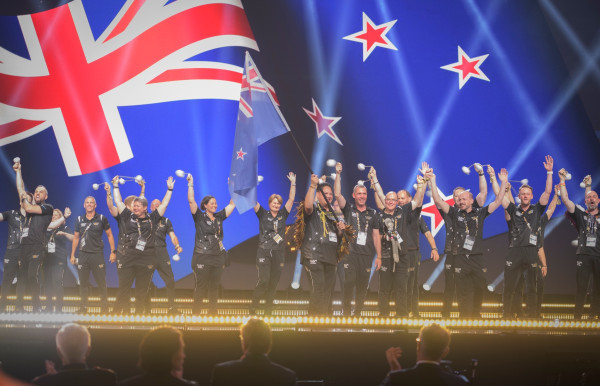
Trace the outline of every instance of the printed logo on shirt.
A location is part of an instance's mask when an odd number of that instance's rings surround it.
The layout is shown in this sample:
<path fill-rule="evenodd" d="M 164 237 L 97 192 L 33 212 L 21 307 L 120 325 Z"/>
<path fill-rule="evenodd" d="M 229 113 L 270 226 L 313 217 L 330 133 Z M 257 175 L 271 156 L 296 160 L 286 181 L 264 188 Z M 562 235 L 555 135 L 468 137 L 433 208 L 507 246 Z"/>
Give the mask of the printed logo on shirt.
<path fill-rule="evenodd" d="M 265 262 L 265 258 L 259 258 L 259 263 L 264 263 Z"/>
<path fill-rule="evenodd" d="M 204 269 L 204 264 L 197 264 L 196 267 L 197 265 L 197 269 Z"/>
<path fill-rule="evenodd" d="M 344 263 L 344 269 L 349 269 L 350 267 L 351 266 L 347 263 Z"/>
<path fill-rule="evenodd" d="M 4 263 L 7 264 L 11 261 L 8 259 L 4 259 Z"/>
<path fill-rule="evenodd" d="M 507 267 L 511 267 L 512 265 L 512 261 L 506 261 L 506 265 Z"/>
<path fill-rule="evenodd" d="M 103 264 L 99 264 L 98 266 L 100 269 L 104 268 L 105 265 Z"/>
<path fill-rule="evenodd" d="M 452 269 L 452 265 L 450 264 L 445 264 L 445 268 L 446 270 L 450 270 Z"/>
<path fill-rule="evenodd" d="M 583 263 L 581 260 L 577 260 L 576 263 L 577 267 L 581 267 Z"/>
<path fill-rule="evenodd" d="M 455 273 L 461 273 L 461 268 L 459 267 L 455 267 Z"/>
<path fill-rule="evenodd" d="M 309 262 L 309 264 L 314 265 L 316 265 L 318 261 L 317 259 L 310 259 Z"/>

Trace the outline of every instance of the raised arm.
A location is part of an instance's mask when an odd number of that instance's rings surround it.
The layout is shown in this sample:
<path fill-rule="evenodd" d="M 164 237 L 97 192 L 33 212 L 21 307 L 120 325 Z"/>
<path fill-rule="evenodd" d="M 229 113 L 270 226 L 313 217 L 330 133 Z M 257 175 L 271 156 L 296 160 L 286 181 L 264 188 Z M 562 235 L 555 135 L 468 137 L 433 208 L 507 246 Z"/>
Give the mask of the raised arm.
<path fill-rule="evenodd" d="M 139 197 L 145 197 L 145 180 L 141 179 L 140 181 L 136 181 L 141 187 L 141 188 L 140 192 Z"/>
<path fill-rule="evenodd" d="M 23 197 L 22 196 L 25 191 L 24 182 L 23 182 L 21 166 L 20 162 L 16 162 L 13 166 L 13 170 L 15 171 L 16 175 L 16 186 L 18 193 L 19 197 Z"/>
<path fill-rule="evenodd" d="M 499 174 L 498 172 L 498 178 L 501 182 L 504 187 L 504 188 L 500 187 L 499 191 L 497 195 L 497 197 L 500 193 L 500 190 L 504 189 L 504 197 L 506 197 L 506 189 L 510 189 L 510 185 L 508 181 L 508 174 L 506 169 L 502 168 L 500 172 Z M 505 209 L 510 205 L 511 201 L 508 199 L 503 199 L 501 203 L 504 209 Z M 503 183 L 506 182 L 506 184 Z"/>
<path fill-rule="evenodd" d="M 342 164 L 339 162 L 337 162 L 335 167 L 336 171 L 336 177 L 334 183 L 334 195 L 339 205 L 340 209 L 344 209 L 346 205 L 346 200 L 344 196 L 342 195 L 341 190 L 341 180 Z"/>
<path fill-rule="evenodd" d="M 230 199 L 230 201 L 228 205 L 225 208 L 226 217 L 229 217 L 235 208 L 235 204 L 233 200 L 234 199 Z"/>
<path fill-rule="evenodd" d="M 474 167 L 478 174 L 479 186 L 479 192 L 476 197 L 476 201 L 480 207 L 484 206 L 487 199 L 488 189 L 484 171 L 482 165 L 478 163 L 474 163 Z"/>
<path fill-rule="evenodd" d="M 584 186 L 585 188 L 584 197 L 591 191 L 592 183 L 592 179 L 591 175 L 587 175 L 583 180 Z"/>
<path fill-rule="evenodd" d="M 170 231 L 169 234 L 171 240 L 177 252 L 178 253 L 182 253 L 183 250 L 179 243 L 178 239 L 174 231 Z"/>
<path fill-rule="evenodd" d="M 371 187 L 375 188 L 375 193 L 376 199 L 380 199 L 379 200 L 382 204 L 382 208 L 379 209 L 383 210 L 383 204 L 385 201 L 385 195 L 383 192 L 381 185 L 378 180 L 376 173 L 376 171 L 372 166 L 368 174 L 368 177 L 371 183 Z"/>
<path fill-rule="evenodd" d="M 497 195 L 495 200 L 488 206 L 488 213 L 492 213 L 499 207 L 504 205 L 504 196 L 505 196 L 508 184 L 508 173 L 506 169 L 502 169 L 500 173 L 501 177 L 502 183 L 499 190 L 499 194 Z"/>
<path fill-rule="evenodd" d="M 448 213 L 450 209 L 450 205 L 445 201 L 443 200 L 439 194 L 436 182 L 436 177 L 432 170 L 429 179 L 428 184 L 431 191 L 433 200 L 437 207 L 441 209 L 444 213 Z"/>
<path fill-rule="evenodd" d="M 565 183 L 567 173 L 565 169 L 564 168 L 559 171 L 559 177 L 560 181 L 559 185 L 560 189 L 560 194 L 562 201 L 565 205 L 566 208 L 569 213 L 574 213 L 575 211 L 575 204 L 569 199 L 568 194 Z"/>
<path fill-rule="evenodd" d="M 170 176 L 167 180 L 167 186 L 168 188 L 166 193 L 160 204 L 156 209 L 156 211 L 161 215 L 159 216 L 163 216 L 171 199 L 175 181 L 174 180 L 172 176 Z"/>
<path fill-rule="evenodd" d="M 122 200 L 122 198 L 120 192 L 119 183 L 119 179 L 118 175 L 113 178 L 111 182 L 113 186 L 113 190 L 114 202 L 118 211 L 119 214 L 123 212 L 123 211 L 126 207 Z"/>
<path fill-rule="evenodd" d="M 292 210 L 296 192 L 296 176 L 293 172 L 289 172 L 288 176 L 287 177 L 290 181 L 290 187 L 288 199 L 285 205 L 285 207 L 288 213 L 291 213 Z M 257 210 L 259 209 L 254 209 Z"/>
<path fill-rule="evenodd" d="M 547 177 L 546 181 L 545 190 L 540 197 L 539 202 L 542 205 L 547 205 L 549 201 L 550 195 L 552 191 L 553 187 L 552 175 L 553 173 L 553 159 L 549 154 L 545 158 L 544 167 L 547 172 Z"/>
<path fill-rule="evenodd" d="M 310 214 L 312 213 L 314 204 L 315 196 L 315 194 L 317 187 L 319 179 L 317 175 L 316 174 L 312 174 L 310 184 L 305 197 L 304 204 L 304 209 L 305 213 Z"/>
<path fill-rule="evenodd" d="M 413 210 L 417 208 L 422 206 L 425 191 L 427 187 L 427 183 L 431 177 L 432 171 L 427 162 L 422 162 L 422 167 L 420 170 L 424 177 L 417 176 L 417 189 L 414 197 L 412 201 L 412 208 Z"/>
<path fill-rule="evenodd" d="M 560 203 L 560 199 L 559 194 L 560 190 L 559 189 L 560 187 L 557 183 L 554 188 L 555 193 L 547 208 L 546 213 L 548 220 L 550 220 L 555 210 L 557 205 Z"/>
<path fill-rule="evenodd" d="M 198 206 L 195 200 L 193 187 L 194 187 L 193 183 L 193 179 L 192 175 L 188 173 L 187 177 L 188 187 L 188 201 L 191 213 L 194 214 L 197 212 Z"/>
<path fill-rule="evenodd" d="M 110 184 L 107 182 L 104 183 L 104 188 L 106 192 L 106 201 L 109 212 L 113 217 L 116 217 L 119 213 L 117 208 L 114 204 L 113 202 L 113 198 L 110 189 Z"/>

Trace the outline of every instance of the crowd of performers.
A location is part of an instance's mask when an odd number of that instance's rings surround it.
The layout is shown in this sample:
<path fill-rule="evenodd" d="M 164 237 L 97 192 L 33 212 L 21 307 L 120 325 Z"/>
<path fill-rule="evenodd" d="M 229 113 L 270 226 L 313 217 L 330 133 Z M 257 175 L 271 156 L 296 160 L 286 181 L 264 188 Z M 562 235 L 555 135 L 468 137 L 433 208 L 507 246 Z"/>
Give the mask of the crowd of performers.
<path fill-rule="evenodd" d="M 337 162 L 334 187 L 313 173 L 305 198 L 297 206 L 294 239 L 312 284 L 308 315 L 330 315 L 337 269 L 344 271 L 342 310 L 344 316 L 361 315 L 373 266 L 379 273 L 379 316 L 418 317 L 419 233 L 423 233 L 431 247 L 431 259 L 437 262 L 440 257 L 435 241 L 421 216 L 423 198 L 428 187 L 445 223 L 446 234 L 444 271 L 445 283 L 442 316 L 449 318 L 455 294 L 461 317 L 479 317 L 486 285 L 483 234 L 485 218 L 502 206 L 508 227 L 508 253 L 504 270 L 504 317 L 540 318 L 543 282 L 548 270 L 543 243 L 545 227 L 561 200 L 577 230 L 575 318 L 581 318 L 589 281 L 594 280 L 590 317 L 598 317 L 600 310 L 600 222 L 598 194 L 591 190 L 591 176 L 585 178 L 585 209 L 569 200 L 566 185 L 568 173 L 562 168 L 558 173 L 559 183 L 553 187 L 553 158 L 546 155 L 544 166 L 547 176 L 544 190 L 537 203 L 533 203 L 533 188 L 526 184 L 520 186 L 516 203 L 505 168 L 497 174 L 490 165 L 486 169 L 496 199 L 486 206 L 487 183 L 483 165 L 473 164 L 479 176 L 479 193 L 475 196 L 467 189 L 458 186 L 453 192 L 454 206 L 439 195 L 433 170 L 426 162 L 419 171 L 414 197 L 406 190 L 384 192 L 372 166 L 368 174 L 378 210 L 366 206 L 368 189 L 362 182 L 353 187 L 351 202 L 341 192 L 342 165 Z M 137 181 L 142 187 L 140 195 L 121 198 L 118 176 L 105 185 L 107 210 L 118 224 L 117 243 L 105 215 L 98 213 L 96 200 L 91 195 L 85 198 L 83 205 L 85 211 L 77 217 L 72 230 L 64 224 L 72 211 L 55 209 L 47 202 L 48 190 L 40 184 L 32 194 L 25 191 L 19 159 L 13 164 L 21 207 L 0 213 L 0 220 L 8 223 L 9 236 L 4 261 L 0 313 L 6 310 L 6 294 L 17 277 L 16 312 L 22 312 L 24 295 L 30 294 L 34 312 L 41 312 L 41 269 L 45 280 L 46 312 L 62 312 L 63 276 L 67 263 L 77 265 L 81 301 L 79 312 L 87 312 L 91 273 L 99 289 L 101 312 L 108 312 L 106 277 L 106 263 L 116 263 L 119 285 L 113 313 L 130 312 L 130 289 L 135 281 L 135 313 L 150 313 L 148 295 L 155 270 L 166 284 L 169 309 L 175 313 L 175 283 L 166 242 L 167 234 L 178 253 L 183 252 L 170 220 L 164 216 L 174 188 L 174 180 L 169 176 L 164 197 L 149 204 L 145 196 L 143 180 Z M 219 211 L 215 197 L 208 195 L 196 203 L 193 175 L 187 174 L 188 201 L 195 227 L 195 242 L 191 265 L 195 280 L 193 313 L 216 314 L 222 274 L 229 262 L 223 243 L 223 223 L 233 212 L 235 205 L 233 201 Z M 264 299 L 264 314 L 271 314 L 276 290 L 284 265 L 286 220 L 292 211 L 296 194 L 296 175 L 289 172 L 290 187 L 287 202 L 278 194 L 270 195 L 266 209 L 257 202 L 254 209 L 259 221 L 258 248 L 256 256 L 258 279 L 249 310 L 254 315 Z M 104 233 L 112 251 L 107 262 L 104 253 Z M 521 297 L 524 292 L 526 308 L 521 310 Z M 390 313 L 391 299 L 396 308 Z"/>

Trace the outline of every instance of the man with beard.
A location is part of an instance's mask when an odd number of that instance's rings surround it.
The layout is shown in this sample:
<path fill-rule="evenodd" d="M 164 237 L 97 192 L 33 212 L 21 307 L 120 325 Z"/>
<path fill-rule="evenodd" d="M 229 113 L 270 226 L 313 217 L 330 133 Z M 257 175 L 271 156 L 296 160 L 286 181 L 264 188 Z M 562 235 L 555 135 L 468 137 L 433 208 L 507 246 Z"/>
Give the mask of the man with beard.
<path fill-rule="evenodd" d="M 573 222 L 579 234 L 577 239 L 578 243 L 576 252 L 577 258 L 576 276 L 577 288 L 574 315 L 575 319 L 581 319 L 587 289 L 590 278 L 592 278 L 593 284 L 592 301 L 590 313 L 588 319 L 597 319 L 600 315 L 600 215 L 598 207 L 600 200 L 596 191 L 591 190 L 587 191 L 587 188 L 591 188 L 591 180 L 586 181 L 585 210 L 579 206 L 575 204 L 569 199 L 565 183 L 567 173 L 563 168 L 559 172 L 561 197 L 567 209 L 567 215 Z"/>
<path fill-rule="evenodd" d="M 366 206 L 367 196 L 367 188 L 363 185 L 356 185 L 353 190 L 354 204 L 348 203 L 341 193 L 341 180 L 342 164 L 338 162 L 336 166 L 336 178 L 334 184 L 334 191 L 335 197 L 344 216 L 346 223 L 351 225 L 356 232 L 356 239 L 349 243 L 349 254 L 344 257 L 343 310 L 343 316 L 360 316 L 366 297 L 374 254 L 375 256 L 375 267 L 378 271 L 381 266 L 381 240 L 378 225 L 378 216 L 375 210 Z M 351 308 L 352 297 L 356 300 L 353 312 Z"/>

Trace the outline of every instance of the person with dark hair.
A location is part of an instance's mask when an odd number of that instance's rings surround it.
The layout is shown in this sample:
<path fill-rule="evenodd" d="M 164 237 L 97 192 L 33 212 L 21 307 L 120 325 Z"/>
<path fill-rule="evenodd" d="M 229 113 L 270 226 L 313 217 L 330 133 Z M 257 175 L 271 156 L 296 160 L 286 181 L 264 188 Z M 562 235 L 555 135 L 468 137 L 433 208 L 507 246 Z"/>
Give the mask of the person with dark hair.
<path fill-rule="evenodd" d="M 291 386 L 296 384 L 296 373 L 288 368 L 272 362 L 268 356 L 272 346 L 272 332 L 270 326 L 262 320 L 255 318 L 251 318 L 242 325 L 240 331 L 241 346 L 243 353 L 241 359 L 217 364 L 213 369 L 211 380 L 211 386 L 236 386 L 240 385 L 253 386 Z"/>
<path fill-rule="evenodd" d="M 0 305 L 0 313 L 4 312 L 7 304 L 7 297 L 13 283 L 17 276 L 18 268 L 18 261 L 21 244 L 21 237 L 22 229 L 26 219 L 26 213 L 21 202 L 18 210 L 5 211 L 0 214 L 0 222 L 6 221 L 8 225 L 8 235 L 7 244 L 3 260 L 3 268 Z M 33 201 L 32 197 L 28 200 Z"/>
<path fill-rule="evenodd" d="M 23 310 L 23 306 L 25 291 L 31 295 L 33 312 L 41 312 L 40 291 L 40 282 L 39 273 L 46 247 L 46 229 L 53 229 L 64 223 L 64 216 L 52 222 L 53 206 L 47 203 L 48 193 L 47 189 L 41 185 L 37 186 L 33 194 L 33 201 L 30 202 L 30 194 L 25 191 L 20 161 L 13 164 L 13 169 L 16 173 L 16 187 L 22 202 L 23 208 L 27 214 L 22 228 L 17 287 L 17 300 L 15 310 L 18 312 Z"/>
<path fill-rule="evenodd" d="M 138 197 L 133 200 L 132 210 L 128 209 L 122 200 L 118 187 L 118 177 L 113 178 L 114 199 L 119 212 L 123 218 L 122 223 L 124 236 L 123 237 L 125 251 L 120 273 L 116 309 L 120 311 L 127 306 L 128 300 L 127 296 L 134 281 L 135 285 L 136 313 L 148 312 L 145 301 L 155 265 L 155 231 L 160 220 L 164 214 L 170 201 L 174 185 L 174 181 L 172 177 L 167 178 L 167 191 L 160 205 L 151 213 L 147 213 L 148 203 L 145 197 Z"/>
<path fill-rule="evenodd" d="M 349 243 L 349 254 L 343 260 L 344 279 L 343 284 L 343 296 L 342 307 L 344 316 L 360 316 L 366 298 L 373 260 L 375 260 L 375 267 L 378 271 L 381 266 L 381 241 L 378 224 L 378 216 L 376 211 L 366 205 L 367 197 L 367 187 L 357 184 L 353 189 L 352 197 L 355 203 L 348 203 L 341 192 L 341 182 L 342 164 L 338 162 L 336 166 L 336 176 L 334 184 L 334 194 L 345 219 L 346 223 L 350 224 L 357 232 L 356 239 Z M 352 299 L 354 299 L 354 311 L 351 306 Z"/>
<path fill-rule="evenodd" d="M 43 262 L 44 278 L 44 286 L 46 301 L 46 312 L 62 312 L 64 291 L 63 284 L 64 273 L 68 263 L 68 259 L 71 249 L 71 243 L 73 240 L 73 231 L 64 224 L 56 228 L 47 230 L 47 245 L 44 263 Z M 64 216 L 65 219 L 71 216 L 71 212 L 68 206 L 63 214 L 60 209 L 54 209 L 52 220 L 54 221 Z"/>
<path fill-rule="evenodd" d="M 519 189 L 519 205 L 517 206 L 506 198 L 501 203 L 510 217 L 509 226 L 509 253 L 506 260 L 504 272 L 503 314 L 505 318 L 511 317 L 511 308 L 516 290 L 517 283 L 521 275 L 525 275 L 526 306 L 525 311 L 525 317 L 536 318 L 537 300 L 538 240 L 542 236 L 541 231 L 542 226 L 541 222 L 553 188 L 552 176 L 553 172 L 553 158 L 549 155 L 545 157 L 544 167 L 547 173 L 545 189 L 541 195 L 537 204 L 532 204 L 533 194 L 532 187 L 524 184 Z M 498 178 L 503 182 L 507 176 L 501 173 Z"/>
<path fill-rule="evenodd" d="M 567 174 L 562 168 L 559 172 L 561 197 L 567 209 L 567 216 L 573 223 L 578 233 L 576 255 L 576 288 L 574 318 L 581 320 L 588 286 L 591 278 L 593 284 L 591 305 L 588 320 L 600 318 L 600 212 L 599 208 L 600 200 L 597 192 L 591 189 L 591 177 L 587 176 L 584 181 L 586 189 L 585 198 L 585 209 L 569 199 L 565 183 Z"/>
<path fill-rule="evenodd" d="M 46 369 L 47 373 L 36 378 L 31 382 L 36 385 L 53 386 L 77 386 L 81 385 L 92 386 L 104 386 L 117 385 L 117 376 L 115 372 L 111 370 L 98 367 L 91 368 L 87 366 L 86 362 L 91 350 L 91 337 L 86 327 L 75 323 L 69 323 L 62 326 L 56 334 L 56 343 L 57 351 L 62 363 L 62 368 L 57 371 L 55 365 L 52 361 L 46 361 Z"/>
<path fill-rule="evenodd" d="M 71 254 L 71 264 L 77 265 L 80 283 L 79 289 L 80 295 L 80 307 L 78 312 L 83 313 L 87 312 L 89 284 L 89 277 L 91 272 L 97 284 L 100 294 L 101 303 L 100 304 L 101 312 L 106 313 L 108 309 L 106 277 L 106 264 L 104 254 L 104 243 L 102 239 L 102 234 L 106 233 L 110 248 L 109 262 L 113 264 L 116 260 L 116 250 L 113 235 L 107 217 L 96 212 L 96 201 L 94 197 L 90 196 L 85 198 L 83 206 L 85 210 L 85 215 L 77 217 L 76 222 Z M 79 254 L 77 259 L 75 255 L 77 251 L 79 245 Z"/>
<path fill-rule="evenodd" d="M 153 329 L 145 335 L 140 344 L 139 351 L 139 359 L 138 366 L 145 371 L 142 375 L 132 377 L 120 382 L 120 386 L 184 386 L 197 385 L 196 382 L 187 380 L 182 378 L 183 372 L 183 366 L 185 358 L 185 345 L 182 333 L 178 330 L 172 327 L 165 326 Z"/>
<path fill-rule="evenodd" d="M 260 302 L 261 298 L 265 297 L 265 315 L 270 315 L 272 311 L 273 301 L 282 271 L 284 266 L 285 256 L 285 237 L 286 221 L 292 209 L 296 191 L 296 175 L 290 171 L 287 177 L 290 181 L 290 188 L 287 202 L 283 206 L 283 200 L 281 196 L 277 194 L 272 194 L 268 199 L 269 211 L 266 210 L 257 202 L 254 208 L 256 214 L 259 220 L 259 239 L 256 260 L 256 264 L 258 272 L 258 280 L 253 294 L 252 303 L 250 307 L 250 315 L 255 314 Z"/>
<path fill-rule="evenodd" d="M 215 197 L 208 195 L 203 198 L 199 207 L 195 200 L 192 174 L 187 174 L 188 186 L 188 201 L 195 225 L 195 244 L 192 259 L 192 268 L 195 278 L 193 313 L 198 314 L 202 310 L 203 298 L 208 297 L 209 304 L 208 309 L 208 314 L 217 314 L 218 291 L 221 285 L 221 279 L 224 268 L 228 265 L 227 252 L 223 244 L 223 221 L 229 217 L 235 208 L 235 204 L 232 199 L 225 208 L 217 212 L 217 202 Z"/>
<path fill-rule="evenodd" d="M 433 323 L 433 324 L 422 327 L 416 340 L 417 362 L 415 366 L 407 369 L 403 369 L 398 361 L 402 354 L 402 349 L 399 347 L 391 347 L 386 352 L 386 358 L 390 367 L 390 371 L 382 383 L 382 386 L 408 385 L 417 386 L 460 386 L 469 384 L 468 380 L 462 376 L 452 374 L 440 365 L 441 360 L 446 357 L 449 351 L 450 341 L 450 332 L 439 324 Z"/>

